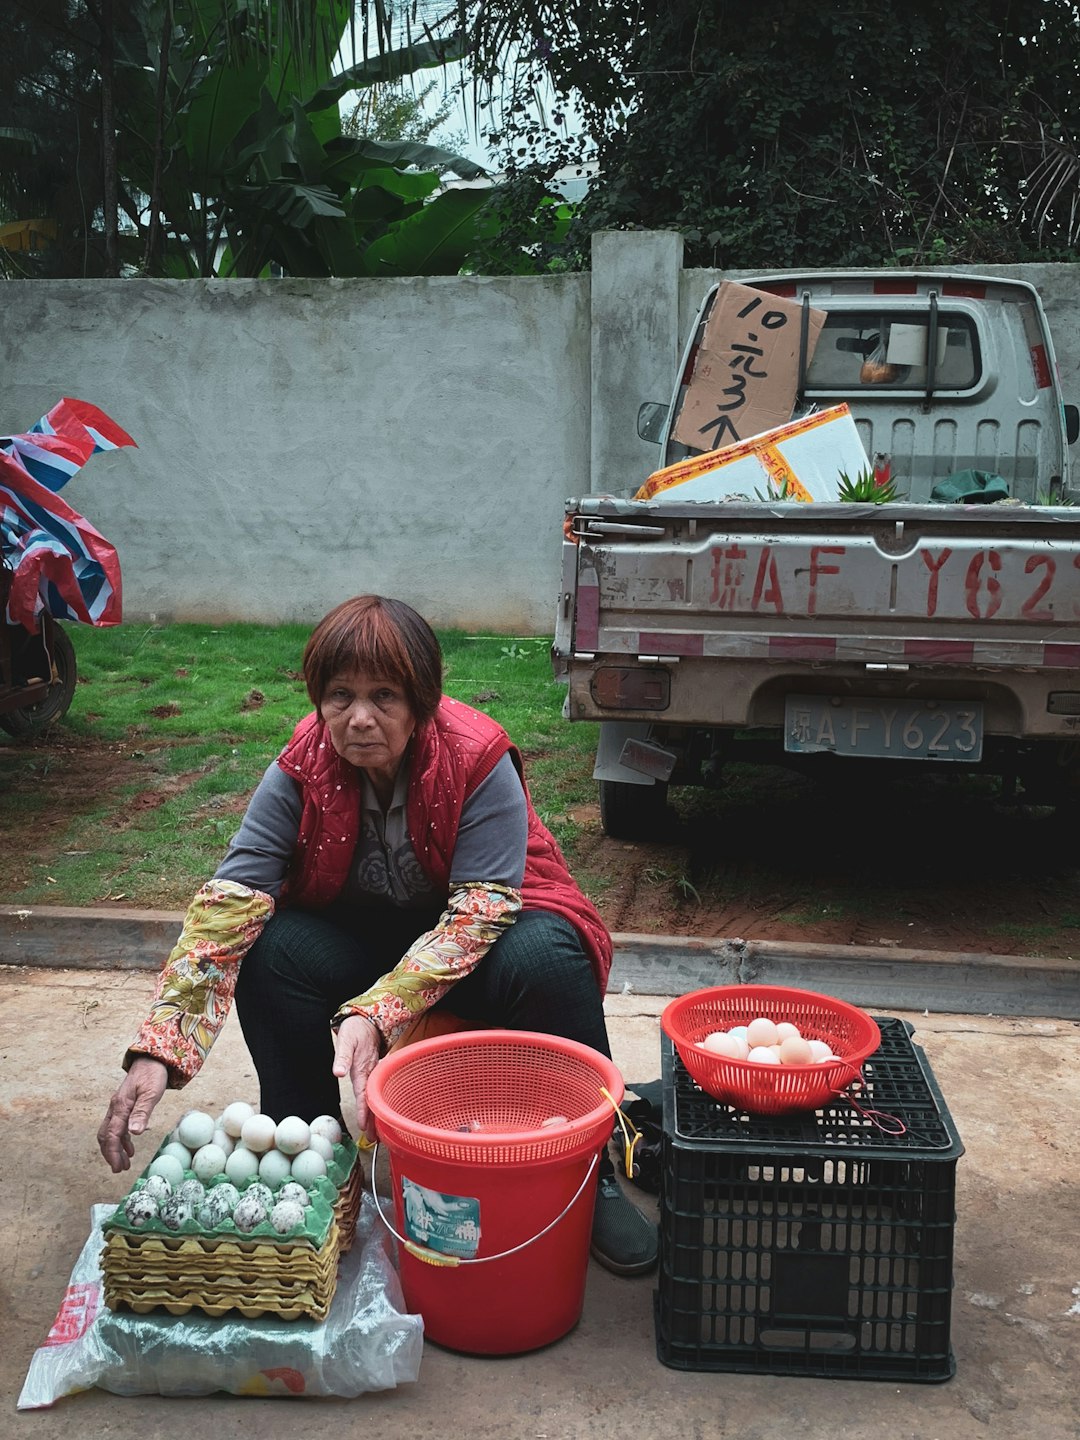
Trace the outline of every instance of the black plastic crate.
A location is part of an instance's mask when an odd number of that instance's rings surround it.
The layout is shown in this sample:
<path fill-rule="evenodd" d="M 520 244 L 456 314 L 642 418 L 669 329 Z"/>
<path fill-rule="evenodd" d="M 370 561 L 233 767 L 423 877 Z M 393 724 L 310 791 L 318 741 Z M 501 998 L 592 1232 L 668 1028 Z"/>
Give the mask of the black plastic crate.
<path fill-rule="evenodd" d="M 655 1297 L 657 1354 L 662 1363 L 680 1369 L 935 1382 L 949 1379 L 955 1370 L 950 1337 L 956 1163 L 964 1149 L 925 1057 L 904 1022 L 879 1016 L 883 1043 L 864 1067 L 864 1086 L 854 1092 L 861 1107 L 887 1113 L 903 1123 L 903 1134 L 888 1134 L 844 1098 L 817 1111 L 781 1116 L 751 1116 L 710 1097 L 689 1077 L 668 1037 L 663 1035 L 663 1126 L 659 1281 Z"/>

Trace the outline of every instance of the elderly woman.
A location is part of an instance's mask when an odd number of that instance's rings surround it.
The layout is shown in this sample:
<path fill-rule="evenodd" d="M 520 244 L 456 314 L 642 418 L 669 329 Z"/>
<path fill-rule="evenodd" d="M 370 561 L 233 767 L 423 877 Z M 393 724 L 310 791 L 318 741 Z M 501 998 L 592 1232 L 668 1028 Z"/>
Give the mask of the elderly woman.
<path fill-rule="evenodd" d="M 572 880 L 556 842 L 532 809 L 517 748 L 494 720 L 442 694 L 442 656 L 436 636 L 420 615 L 401 601 L 364 595 L 342 603 L 319 623 L 306 646 L 302 668 L 314 709 L 266 771 L 217 874 L 194 898 L 177 944 L 163 969 L 151 1010 L 124 1058 L 125 1074 L 98 1133 L 99 1146 L 114 1172 L 129 1168 L 134 1143 L 167 1087 L 181 1087 L 198 1072 L 235 998 L 242 1030 L 259 1077 L 261 1110 L 274 1117 L 340 1115 L 340 1078 L 349 1077 L 360 1130 L 371 1133 L 366 1083 L 379 1058 L 425 1017 L 449 1013 L 464 1023 L 544 1032 L 574 1039 L 610 1056 L 602 1003 L 611 957 L 611 939 L 597 911 Z M 656 1228 L 624 1197 L 607 1154 L 602 1158 L 591 1244 L 595 1258 L 616 1274 L 645 1274 L 657 1261 Z"/>

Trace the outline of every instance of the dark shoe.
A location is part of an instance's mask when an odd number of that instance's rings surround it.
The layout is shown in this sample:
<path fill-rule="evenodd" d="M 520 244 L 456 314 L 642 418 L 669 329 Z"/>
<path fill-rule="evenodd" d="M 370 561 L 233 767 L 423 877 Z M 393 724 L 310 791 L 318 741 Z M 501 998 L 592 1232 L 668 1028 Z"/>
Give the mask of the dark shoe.
<path fill-rule="evenodd" d="M 601 1175 L 598 1184 L 592 1229 L 591 1254 L 605 1268 L 618 1275 L 633 1276 L 647 1274 L 656 1267 L 658 1255 L 658 1228 L 638 1210 L 625 1195 L 614 1175 Z"/>

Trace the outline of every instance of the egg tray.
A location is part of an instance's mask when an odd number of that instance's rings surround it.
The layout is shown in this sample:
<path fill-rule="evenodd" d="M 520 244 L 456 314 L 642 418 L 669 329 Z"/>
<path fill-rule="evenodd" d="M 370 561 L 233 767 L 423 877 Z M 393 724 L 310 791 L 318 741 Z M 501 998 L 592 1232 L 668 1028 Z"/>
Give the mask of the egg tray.
<path fill-rule="evenodd" d="M 104 1301 L 111 1310 L 127 1308 L 141 1314 L 161 1307 L 175 1316 L 196 1309 L 215 1317 L 235 1310 L 248 1319 L 270 1314 L 282 1319 L 325 1318 L 334 1298 L 341 1247 L 339 1229 L 334 1221 L 322 1246 L 316 1251 L 304 1240 L 288 1244 L 185 1237 L 173 1233 L 166 1237 L 140 1235 L 132 1238 L 116 1230 L 107 1237 L 101 1259 Z"/>
<path fill-rule="evenodd" d="M 361 1174 L 357 1148 L 351 1139 L 345 1138 L 334 1147 L 334 1157 L 328 1164 L 326 1176 L 319 1177 L 309 1191 L 310 1200 L 304 1211 L 304 1223 L 281 1235 L 267 1220 L 247 1231 L 241 1231 L 229 1217 L 210 1230 L 205 1230 L 194 1217 L 173 1230 L 156 1217 L 137 1227 L 128 1221 L 123 1210 L 124 1198 L 103 1226 L 105 1232 L 119 1231 L 132 1236 L 158 1236 L 163 1238 L 181 1236 L 264 1240 L 276 1245 L 303 1240 L 316 1249 L 323 1244 L 335 1217 L 342 1219 L 338 1212 L 343 1194 L 349 1194 L 352 1207 L 352 1186 Z M 149 1173 L 149 1166 L 163 1151 L 165 1141 L 127 1194 L 135 1193 L 144 1187 Z M 359 1207 L 359 1194 L 352 1212 L 351 1226 L 353 1230 Z M 250 1185 L 257 1182 L 257 1176 L 237 1188 L 242 1195 Z M 227 1178 L 216 1177 L 207 1187 L 208 1192 Z M 196 1178 L 191 1170 L 186 1170 L 184 1180 Z"/>

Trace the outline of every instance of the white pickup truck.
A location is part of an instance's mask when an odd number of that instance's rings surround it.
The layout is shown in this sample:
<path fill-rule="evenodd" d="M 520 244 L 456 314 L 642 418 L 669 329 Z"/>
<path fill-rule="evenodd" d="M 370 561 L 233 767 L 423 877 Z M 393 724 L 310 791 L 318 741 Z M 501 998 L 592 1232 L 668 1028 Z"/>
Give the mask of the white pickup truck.
<path fill-rule="evenodd" d="M 724 765 L 733 760 L 778 761 L 827 774 L 830 767 L 900 763 L 981 769 L 1002 776 L 1007 792 L 1042 805 L 1080 794 L 1080 507 L 1069 483 L 1068 446 L 1077 438 L 1078 410 L 1063 403 L 1051 337 L 1037 290 L 1026 283 L 966 273 L 837 272 L 768 274 L 742 283 L 826 313 L 810 362 L 801 361 L 795 413 L 847 403 L 868 457 L 887 457 L 899 499 L 885 504 L 767 500 L 679 501 L 677 486 L 645 501 L 591 495 L 568 501 L 553 658 L 556 676 L 567 683 L 566 717 L 602 722 L 596 764 L 604 829 L 621 838 L 650 838 L 665 813 L 669 785 L 720 786 Z M 716 294 L 715 286 L 700 308 L 659 436 L 659 466 L 694 453 L 669 439 L 692 373 L 694 354 Z M 930 492 L 949 477 L 969 470 L 1002 478 L 1010 497 L 997 503 L 935 503 Z M 892 326 L 927 328 L 923 367 L 873 365 Z"/>

